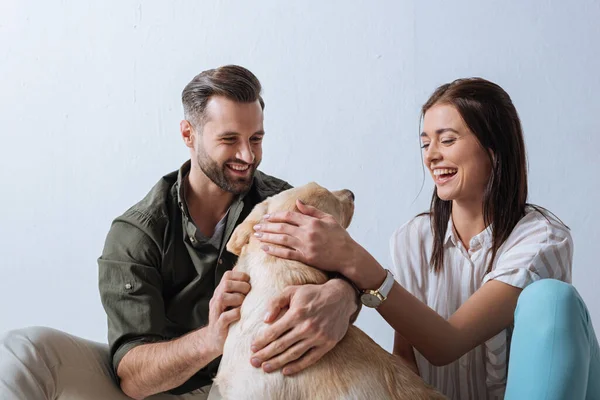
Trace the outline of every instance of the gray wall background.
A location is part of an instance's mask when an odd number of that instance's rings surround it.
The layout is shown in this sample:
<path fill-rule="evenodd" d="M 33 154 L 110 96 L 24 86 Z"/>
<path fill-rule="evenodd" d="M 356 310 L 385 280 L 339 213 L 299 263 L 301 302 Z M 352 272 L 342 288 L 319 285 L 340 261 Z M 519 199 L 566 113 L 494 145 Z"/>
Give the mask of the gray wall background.
<path fill-rule="evenodd" d="M 259 1 L 90 1 L 3 0 L 0 4 L 0 235 L 0 331 L 31 325 L 46 325 L 94 340 L 106 341 L 105 317 L 97 291 L 97 261 L 111 220 L 140 199 L 162 175 L 181 166 L 188 154 L 177 132 L 182 113 L 179 96 L 184 85 L 199 71 L 228 63 L 242 64 L 256 73 L 263 83 L 266 103 L 263 170 L 298 185 L 314 180 L 330 188 L 350 188 L 357 194 L 357 210 L 350 233 L 385 265 L 389 265 L 388 238 L 394 229 L 427 207 L 433 184 L 423 175 L 418 138 L 419 108 L 436 86 L 459 77 L 481 76 L 499 83 L 511 94 L 524 124 L 530 169 L 530 201 L 551 209 L 571 227 L 575 241 L 574 282 L 588 304 L 596 327 L 600 322 L 600 270 L 597 259 L 600 192 L 599 188 L 600 36 L 600 3 L 594 0 L 498 1 Z M 364 310 L 357 324 L 390 351 L 393 333 L 376 312 Z"/>

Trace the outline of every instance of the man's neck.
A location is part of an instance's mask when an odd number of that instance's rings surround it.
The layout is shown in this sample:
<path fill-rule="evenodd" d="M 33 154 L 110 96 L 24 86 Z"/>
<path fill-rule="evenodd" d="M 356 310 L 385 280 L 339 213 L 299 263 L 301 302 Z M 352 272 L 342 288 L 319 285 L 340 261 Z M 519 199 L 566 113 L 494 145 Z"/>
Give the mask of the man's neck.
<path fill-rule="evenodd" d="M 483 215 L 482 201 L 468 202 L 464 202 L 454 201 L 452 207 L 452 219 L 455 230 L 464 246 L 468 250 L 470 246 L 470 242 L 473 237 L 480 233 L 486 228 Z"/>
<path fill-rule="evenodd" d="M 224 217 L 235 198 L 234 194 L 223 190 L 213 182 L 196 166 L 192 165 L 188 176 L 185 183 L 185 199 L 190 216 L 198 228 L 206 237 L 210 238 L 214 233 L 215 228 L 219 221 Z"/>

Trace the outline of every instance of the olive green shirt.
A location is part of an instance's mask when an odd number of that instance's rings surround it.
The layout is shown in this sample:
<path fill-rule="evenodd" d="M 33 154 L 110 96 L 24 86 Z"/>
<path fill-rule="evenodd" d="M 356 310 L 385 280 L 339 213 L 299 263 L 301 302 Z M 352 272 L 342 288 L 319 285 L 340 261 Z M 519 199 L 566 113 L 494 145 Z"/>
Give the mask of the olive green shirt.
<path fill-rule="evenodd" d="M 197 228 L 188 213 L 183 192 L 183 183 L 190 169 L 190 160 L 179 169 L 163 177 L 142 200 L 113 221 L 102 254 L 98 260 L 99 268 L 99 290 L 108 321 L 108 339 L 115 376 L 119 362 L 128 351 L 141 344 L 172 340 L 208 324 L 209 302 L 224 273 L 235 265 L 238 257 L 226 251 L 225 246 L 235 227 L 245 219 L 254 206 L 267 198 L 291 187 L 288 183 L 257 171 L 251 189 L 232 203 L 226 217 L 220 224 L 223 228 L 211 238 L 204 237 Z M 172 390 L 172 394 L 182 394 L 211 383 L 218 369 L 220 356 L 199 371 L 181 386 Z"/>

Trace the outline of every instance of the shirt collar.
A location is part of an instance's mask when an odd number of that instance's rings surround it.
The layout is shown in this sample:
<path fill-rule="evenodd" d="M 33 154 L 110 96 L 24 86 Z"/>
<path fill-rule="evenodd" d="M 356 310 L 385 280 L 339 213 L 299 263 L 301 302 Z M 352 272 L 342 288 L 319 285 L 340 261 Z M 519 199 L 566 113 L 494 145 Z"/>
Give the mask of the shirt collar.
<path fill-rule="evenodd" d="M 491 224 L 481 232 L 473 237 L 469 247 L 473 247 L 473 243 L 474 244 L 478 242 L 483 246 L 487 247 L 491 245 L 492 239 L 492 226 Z M 455 230 L 454 223 L 453 225 L 452 217 L 450 217 L 449 220 L 444 241 L 444 246 L 450 243 L 457 247 L 458 241 L 459 243 L 458 235 Z"/>
<path fill-rule="evenodd" d="M 194 245 L 198 241 L 197 234 L 196 234 L 198 230 L 190 216 L 185 197 L 185 181 L 187 178 L 191 169 L 191 160 L 187 160 L 181 167 L 178 172 L 176 192 L 178 204 L 183 216 L 182 221 L 184 228 L 184 238 L 185 240 L 188 236 Z M 237 219 L 243 207 L 244 200 L 249 191 L 248 191 L 237 196 L 231 204 L 227 214 L 228 218 L 225 230 L 225 239 L 226 241 L 231 233 L 231 228 Z M 255 184 L 255 180 L 251 187 L 252 188 Z M 231 210 L 235 211 L 232 216 Z"/>
<path fill-rule="evenodd" d="M 444 245 L 446 245 L 450 243 L 456 246 L 458 242 L 457 236 L 454 227 L 453 222 L 451 217 L 450 216 L 446 231 L 446 234 L 444 240 Z"/>
<path fill-rule="evenodd" d="M 191 160 L 188 160 L 183 164 L 179 170 L 178 174 L 177 183 L 177 198 L 179 207 L 184 215 L 189 218 L 188 208 L 187 210 L 187 204 L 185 200 L 185 180 L 190 171 L 191 165 Z"/>

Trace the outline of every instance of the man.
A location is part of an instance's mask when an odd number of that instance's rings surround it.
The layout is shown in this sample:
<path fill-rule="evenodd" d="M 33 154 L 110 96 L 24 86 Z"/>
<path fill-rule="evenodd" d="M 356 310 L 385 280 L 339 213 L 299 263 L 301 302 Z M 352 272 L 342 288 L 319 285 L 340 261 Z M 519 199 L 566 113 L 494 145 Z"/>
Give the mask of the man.
<path fill-rule="evenodd" d="M 263 120 L 264 103 L 260 95 L 261 85 L 251 72 L 239 66 L 225 66 L 198 74 L 183 90 L 182 96 L 185 118 L 180 124 L 180 132 L 192 158 L 178 170 L 163 177 L 142 200 L 113 221 L 99 264 L 99 285 L 102 302 L 108 317 L 109 352 L 102 346 L 52 330 L 23 330 L 9 333 L 0 345 L 10 356 L 0 355 L 0 398 L 10 392 L 10 398 L 45 398 L 112 399 L 125 398 L 109 378 L 113 371 L 120 389 L 135 400 L 151 396 L 156 399 L 206 399 L 216 372 L 229 325 L 239 318 L 239 307 L 250 289 L 249 276 L 232 270 L 237 258 L 226 251 L 225 246 L 233 230 L 258 202 L 291 186 L 285 182 L 257 171 L 262 158 Z M 255 365 L 269 372 L 287 365 L 288 370 L 296 373 L 315 362 L 342 338 L 356 309 L 354 289 L 342 279 L 333 279 L 325 284 L 294 288 L 290 292 L 290 310 L 304 329 L 291 340 L 280 335 L 278 349 L 263 349 L 261 354 L 270 356 Z M 300 340 L 309 341 L 311 350 L 305 354 L 295 354 L 287 349 Z M 347 304 L 343 313 L 337 312 L 341 300 Z M 277 337 L 260 339 L 273 342 Z M 212 393 L 211 398 L 219 398 L 218 393 Z"/>

